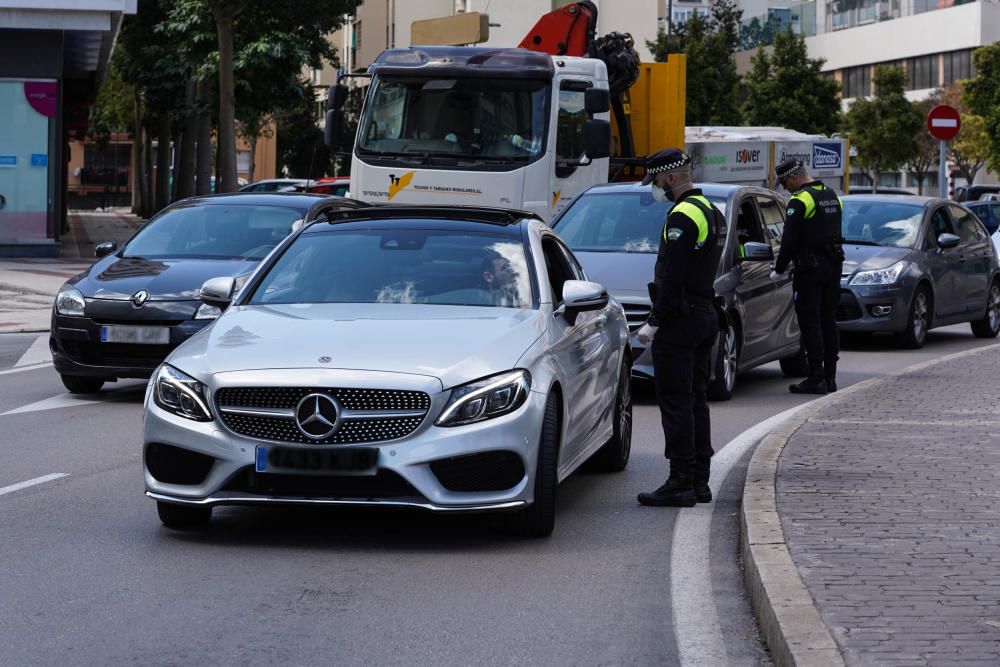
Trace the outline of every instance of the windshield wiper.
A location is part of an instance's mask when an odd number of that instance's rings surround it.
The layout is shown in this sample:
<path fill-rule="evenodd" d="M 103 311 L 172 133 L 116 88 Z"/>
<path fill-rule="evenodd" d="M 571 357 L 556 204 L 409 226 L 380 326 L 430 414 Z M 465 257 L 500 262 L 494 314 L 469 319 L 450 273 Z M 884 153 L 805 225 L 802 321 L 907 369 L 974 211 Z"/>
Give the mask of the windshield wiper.
<path fill-rule="evenodd" d="M 843 244 L 861 245 L 868 246 L 872 246 L 881 247 L 882 244 L 873 241 L 861 239 L 844 239 Z"/>

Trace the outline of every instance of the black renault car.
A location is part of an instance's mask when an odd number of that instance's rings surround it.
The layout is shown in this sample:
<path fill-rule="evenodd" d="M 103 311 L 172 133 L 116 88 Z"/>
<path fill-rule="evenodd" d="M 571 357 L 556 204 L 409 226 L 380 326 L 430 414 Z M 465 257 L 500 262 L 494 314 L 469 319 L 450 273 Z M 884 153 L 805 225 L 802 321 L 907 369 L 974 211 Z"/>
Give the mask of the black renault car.
<path fill-rule="evenodd" d="M 98 392 L 105 382 L 126 378 L 147 378 L 171 350 L 215 319 L 220 311 L 199 301 L 200 287 L 211 277 L 234 277 L 240 286 L 269 252 L 290 233 L 299 221 L 310 222 L 338 209 L 368 206 L 356 200 L 304 193 L 234 194 L 192 197 L 171 205 L 156 215 L 119 250 L 112 241 L 96 245 L 99 262 L 66 282 L 57 294 L 53 308 L 50 343 L 55 368 L 69 392 L 86 393 Z"/>
<path fill-rule="evenodd" d="M 790 274 L 772 280 L 768 275 L 779 248 L 785 220 L 785 201 L 778 193 L 758 187 L 717 184 L 700 184 L 704 194 L 727 218 L 727 236 L 714 287 L 730 317 L 727 329 L 721 332 L 715 354 L 714 380 L 709 387 L 709 398 L 726 401 L 732 394 L 738 372 L 777 360 L 786 376 L 804 375 L 806 370 L 794 305 Z M 672 204 L 654 201 L 650 187 L 631 182 L 593 186 L 579 195 L 550 223 L 580 260 L 589 278 L 604 285 L 624 307 L 632 336 L 631 346 L 635 357 L 633 372 L 639 378 L 653 377 L 651 351 L 634 336 L 648 316 L 651 307 L 646 284 L 652 280 L 661 231 Z"/>

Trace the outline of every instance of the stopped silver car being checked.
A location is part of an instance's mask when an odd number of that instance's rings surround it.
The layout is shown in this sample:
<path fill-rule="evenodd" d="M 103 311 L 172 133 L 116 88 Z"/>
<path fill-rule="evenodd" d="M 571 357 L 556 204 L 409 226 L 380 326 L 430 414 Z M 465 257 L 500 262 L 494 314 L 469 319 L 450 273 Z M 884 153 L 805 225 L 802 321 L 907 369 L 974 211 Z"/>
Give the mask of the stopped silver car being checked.
<path fill-rule="evenodd" d="M 156 500 L 161 520 L 170 527 L 189 528 L 207 524 L 214 505 L 270 504 L 410 506 L 437 511 L 505 512 L 517 533 L 546 536 L 553 530 L 556 486 L 589 458 L 611 472 L 624 469 L 630 454 L 632 423 L 629 334 L 623 309 L 601 285 L 590 282 L 574 255 L 542 221 L 521 213 L 462 207 L 397 207 L 346 212 L 296 231 L 278 247 L 236 295 L 232 278 L 209 279 L 202 289 L 202 301 L 225 311 L 214 323 L 174 350 L 152 378 L 145 397 L 144 466 L 147 495 Z"/>

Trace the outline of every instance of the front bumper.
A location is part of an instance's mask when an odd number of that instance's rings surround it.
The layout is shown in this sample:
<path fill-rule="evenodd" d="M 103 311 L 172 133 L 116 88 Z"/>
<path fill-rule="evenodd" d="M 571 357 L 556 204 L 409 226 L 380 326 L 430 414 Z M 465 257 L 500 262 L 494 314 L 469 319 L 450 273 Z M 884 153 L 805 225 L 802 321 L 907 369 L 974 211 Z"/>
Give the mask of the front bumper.
<path fill-rule="evenodd" d="M 898 284 L 885 286 L 850 286 L 842 284 L 837 313 L 837 322 L 839 330 L 849 332 L 864 332 L 868 333 L 887 332 L 899 332 L 905 329 L 908 323 L 910 303 L 912 296 L 912 288 Z"/>
<path fill-rule="evenodd" d="M 50 344 L 55 370 L 64 375 L 110 378 L 148 378 L 172 350 L 213 321 L 191 319 L 199 302 L 175 302 L 149 303 L 141 309 L 134 309 L 129 302 L 104 302 L 88 301 L 86 317 L 75 317 L 59 315 L 53 311 L 51 327 Z M 164 345 L 102 343 L 100 337 L 101 327 L 107 324 L 168 326 L 170 332 L 169 344 Z"/>
<path fill-rule="evenodd" d="M 538 443 L 542 425 L 546 395 L 531 391 L 525 404 L 513 413 L 477 424 L 443 428 L 434 425 L 451 392 L 441 392 L 438 384 L 436 393 L 430 390 L 431 407 L 420 426 L 411 435 L 396 440 L 354 445 L 321 445 L 263 442 L 230 431 L 217 416 L 213 422 L 192 422 L 161 409 L 152 401 L 147 387 L 144 424 L 144 475 L 147 496 L 158 501 L 195 506 L 288 504 L 293 505 L 403 506 L 443 512 L 477 512 L 514 509 L 532 503 Z M 255 472 L 257 445 L 279 446 L 306 450 L 366 447 L 377 449 L 377 463 L 373 475 L 326 475 Z M 431 465 L 471 455 L 492 456 L 499 452 L 518 457 L 523 468 L 519 481 L 502 490 L 449 490 Z M 314 387 L 339 387 L 416 389 L 421 381 L 394 376 L 388 382 L 386 373 L 330 371 L 304 376 L 287 372 L 285 383 L 261 378 L 254 381 L 257 386 L 288 386 L 305 383 Z M 168 483 L 152 475 L 147 454 L 151 445 L 165 445 L 212 458 L 202 479 L 193 483 Z"/>

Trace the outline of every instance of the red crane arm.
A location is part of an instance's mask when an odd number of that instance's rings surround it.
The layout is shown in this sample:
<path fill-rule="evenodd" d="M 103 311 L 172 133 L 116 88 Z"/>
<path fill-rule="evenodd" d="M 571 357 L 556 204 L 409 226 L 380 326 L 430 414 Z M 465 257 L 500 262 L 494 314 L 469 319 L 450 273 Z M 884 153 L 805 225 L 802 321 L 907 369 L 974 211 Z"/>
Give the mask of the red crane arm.
<path fill-rule="evenodd" d="M 558 56 L 585 56 L 595 37 L 597 22 L 597 8 L 590 0 L 584 0 L 547 13 L 540 18 L 518 46 L 522 48 Z"/>

